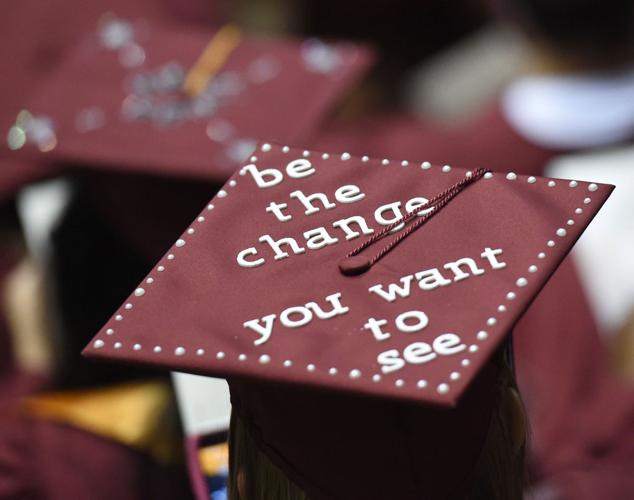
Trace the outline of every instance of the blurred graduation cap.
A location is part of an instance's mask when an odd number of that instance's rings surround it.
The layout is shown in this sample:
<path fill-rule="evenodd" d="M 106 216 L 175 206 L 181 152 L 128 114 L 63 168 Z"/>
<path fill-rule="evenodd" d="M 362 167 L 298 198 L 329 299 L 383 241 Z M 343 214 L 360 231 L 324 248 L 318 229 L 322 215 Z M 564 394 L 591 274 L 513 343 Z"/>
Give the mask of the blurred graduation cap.
<path fill-rule="evenodd" d="M 372 63 L 373 53 L 366 47 L 351 43 L 249 37 L 231 24 L 212 32 L 194 27 L 167 27 L 158 23 L 130 23 L 116 17 L 102 22 L 96 33 L 79 44 L 64 63 L 42 84 L 9 132 L 8 140 L 14 154 L 7 159 L 17 166 L 5 173 L 35 171 L 39 177 L 82 171 L 98 211 L 142 254 L 156 260 L 179 230 L 255 148 L 256 139 L 269 139 L 293 143 L 307 140 L 338 101 L 361 79 Z M 166 211 L 166 200 L 172 205 Z"/>
<path fill-rule="evenodd" d="M 431 498 L 446 498 L 469 472 L 478 458 L 496 396 L 497 355 L 508 341 L 511 330 L 608 197 L 612 186 L 455 168 L 415 162 L 303 151 L 264 143 L 240 171 L 236 172 L 156 265 L 85 350 L 85 355 L 228 378 L 235 410 L 247 422 L 260 448 L 313 498 L 419 498 L 423 492 Z M 399 482 L 410 456 L 403 449 L 417 450 L 421 475 Z"/>
<path fill-rule="evenodd" d="M 373 56 L 368 49 L 356 44 L 313 40 L 286 40 L 246 36 L 236 26 L 227 25 L 214 32 L 192 27 L 178 28 L 149 24 L 136 27 L 120 22 L 84 40 L 50 78 L 44 81 L 27 106 L 31 114 L 19 116 L 10 139 L 15 150 L 24 144 L 47 153 L 47 159 L 72 165 L 101 167 L 109 170 L 224 181 L 240 163 L 247 158 L 260 138 L 293 143 L 306 139 L 339 98 L 357 82 L 369 67 Z"/>

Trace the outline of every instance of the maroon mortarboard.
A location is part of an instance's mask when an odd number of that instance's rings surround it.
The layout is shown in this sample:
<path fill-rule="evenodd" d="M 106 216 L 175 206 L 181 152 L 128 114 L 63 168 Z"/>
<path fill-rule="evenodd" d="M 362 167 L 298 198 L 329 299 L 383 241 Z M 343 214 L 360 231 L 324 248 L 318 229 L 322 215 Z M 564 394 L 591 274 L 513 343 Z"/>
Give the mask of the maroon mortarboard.
<path fill-rule="evenodd" d="M 178 28 L 148 23 L 137 25 L 114 19 L 92 37 L 85 39 L 51 77 L 43 81 L 35 95 L 26 105 L 39 126 L 21 142 L 45 152 L 48 160 L 67 164 L 100 167 L 119 172 L 225 180 L 251 153 L 260 138 L 291 143 L 304 140 L 339 98 L 357 82 L 369 67 L 372 57 L 370 49 L 351 43 L 250 37 L 232 26 L 210 31 L 194 27 Z M 187 86 L 193 68 L 198 68 L 198 84 L 193 90 Z"/>
<path fill-rule="evenodd" d="M 511 330 L 612 191 L 612 186 L 491 172 L 480 168 L 471 171 L 422 163 L 302 151 L 263 143 L 248 163 L 228 181 L 84 351 L 86 355 L 229 378 L 234 409 L 247 421 L 260 448 L 313 498 L 448 498 L 462 488 L 480 452 L 493 405 L 496 370 L 491 359 L 504 345 Z"/>

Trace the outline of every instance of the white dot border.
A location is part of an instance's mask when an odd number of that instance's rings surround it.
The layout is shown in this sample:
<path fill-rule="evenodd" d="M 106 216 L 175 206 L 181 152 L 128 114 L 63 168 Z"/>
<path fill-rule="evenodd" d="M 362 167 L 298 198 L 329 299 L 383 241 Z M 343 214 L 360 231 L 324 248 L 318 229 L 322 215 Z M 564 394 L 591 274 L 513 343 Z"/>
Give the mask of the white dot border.
<path fill-rule="evenodd" d="M 168 261 L 176 261 L 176 252 L 185 250 L 188 239 L 196 234 L 196 225 L 204 224 L 207 220 L 206 213 L 215 211 L 215 203 L 222 202 L 239 183 L 232 177 L 217 193 L 212 201 L 176 241 L 171 249 L 155 268 L 156 272 L 162 274 L 167 270 Z M 598 191 L 598 184 L 588 183 L 582 202 L 574 211 L 573 215 L 565 220 L 553 233 L 553 238 L 546 241 L 544 249 L 536 254 L 536 259 L 543 261 L 548 257 L 550 249 L 556 246 L 556 240 L 570 237 L 565 227 L 572 227 L 575 223 L 574 217 L 584 214 L 583 206 L 591 204 L 592 198 L 587 194 Z M 324 152 L 315 156 L 324 161 L 334 158 L 353 163 L 357 160 L 364 164 L 375 164 L 385 167 L 393 164 L 403 167 L 418 165 L 421 170 L 426 171 L 435 167 L 428 161 L 417 163 L 406 160 L 372 159 L 366 155 L 357 158 L 349 153 L 333 154 Z M 460 366 L 465 369 L 471 366 L 473 357 L 479 352 L 479 344 L 488 342 L 490 328 L 495 328 L 498 323 L 497 316 L 508 312 L 508 306 L 503 302 L 496 306 L 496 313 L 486 319 L 486 326 L 475 334 L 475 342 L 466 349 L 467 353 L 460 362 Z M 158 276 L 151 272 L 135 290 L 131 296 L 113 317 L 115 322 L 125 321 L 125 314 L 134 310 L 134 300 L 140 300 L 152 289 L 147 286 L 154 284 Z M 363 378 L 363 372 L 357 368 L 343 370 L 333 366 L 320 370 L 314 362 L 299 368 L 309 373 L 323 373 L 330 377 L 343 376 L 352 382 Z M 537 273 L 540 267 L 534 262 L 527 267 L 527 273 L 517 277 L 514 287 L 505 294 L 505 301 L 510 305 L 516 298 L 519 291 L 529 285 L 531 281 L 528 277 Z M 300 366 L 289 358 L 276 363 L 269 354 L 263 353 L 254 357 L 256 364 L 278 366 L 285 370 Z M 446 380 L 436 385 L 436 392 L 444 396 L 451 393 L 452 383 L 461 380 L 462 374 L 457 368 L 449 374 Z M 190 349 L 179 345 L 171 350 L 173 356 L 184 358 L 188 355 L 202 357 L 207 352 L 201 347 Z M 516 182 L 520 177 L 515 172 L 488 172 L 482 177 L 487 180 L 500 176 L 511 182 Z M 526 184 L 538 186 L 544 180 L 547 187 L 551 188 L 557 185 L 558 180 L 533 176 L 526 176 Z M 410 384 L 420 390 L 426 389 L 430 386 L 426 379 L 417 379 Z M 104 348 L 108 339 L 96 338 L 92 343 L 92 349 L 99 350 Z M 211 357 L 217 361 L 227 360 L 227 355 L 223 350 L 210 352 Z M 567 181 L 559 180 L 564 185 L 571 189 L 577 189 L 582 182 L 573 180 Z M 269 143 L 263 143 L 259 149 L 262 153 L 272 153 L 276 147 Z M 405 387 L 409 382 L 400 378 L 389 382 L 397 388 Z M 383 374 L 375 373 L 369 377 L 375 385 L 383 380 Z M 113 325 L 105 329 L 105 335 L 109 338 L 115 335 L 117 328 Z M 163 346 L 155 345 L 151 349 L 156 355 L 164 352 Z M 452 167 L 445 164 L 440 167 L 441 173 L 451 173 Z M 241 353 L 236 356 L 237 361 L 244 362 L 248 359 L 245 353 Z M 141 351 L 143 346 L 139 343 L 135 343 L 130 346 L 133 351 Z M 282 153 L 287 154 L 292 150 L 289 146 L 279 146 Z M 303 150 L 300 156 L 305 159 L 311 156 L 310 150 Z M 118 350 L 123 348 L 123 342 L 115 341 L 112 346 Z M 257 163 L 259 159 L 255 154 L 248 159 L 252 163 Z M 243 177 L 246 173 L 244 166 L 237 173 Z M 464 174 L 468 177 L 473 174 L 470 170 Z"/>

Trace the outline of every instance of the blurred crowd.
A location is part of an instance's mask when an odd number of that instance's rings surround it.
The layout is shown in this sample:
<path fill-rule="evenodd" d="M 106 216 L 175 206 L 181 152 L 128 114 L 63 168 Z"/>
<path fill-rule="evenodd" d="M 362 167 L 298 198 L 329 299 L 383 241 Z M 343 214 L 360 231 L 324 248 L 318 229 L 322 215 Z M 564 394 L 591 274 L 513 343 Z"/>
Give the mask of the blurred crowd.
<path fill-rule="evenodd" d="M 616 184 L 613 197 L 516 329 L 515 350 L 519 381 L 532 423 L 529 500 L 624 500 L 634 497 L 634 43 L 634 4 L 628 0 L 464 0 L 432 1 L 147 0 L 14 0 L 3 5 L 0 27 L 0 275 L 0 499 L 89 499 L 193 498 L 181 421 L 170 376 L 155 370 L 83 360 L 80 351 L 228 177 L 249 157 L 258 138 L 316 150 L 412 160 Z M 201 91 L 184 97 L 181 90 L 206 47 L 219 51 L 237 45 L 220 58 L 218 74 Z M 220 474 L 227 459 L 214 437 L 212 451 L 201 452 L 201 469 L 210 478 Z M 543 314 L 530 315 L 534 306 L 551 312 L 546 326 Z"/>

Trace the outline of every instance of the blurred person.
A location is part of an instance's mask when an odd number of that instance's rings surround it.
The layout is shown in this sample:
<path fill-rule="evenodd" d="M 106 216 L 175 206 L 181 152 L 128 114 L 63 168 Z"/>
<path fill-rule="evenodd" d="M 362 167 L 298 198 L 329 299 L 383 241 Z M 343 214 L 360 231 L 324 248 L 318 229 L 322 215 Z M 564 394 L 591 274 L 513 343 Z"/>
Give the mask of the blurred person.
<path fill-rule="evenodd" d="M 531 59 L 526 72 L 510 83 L 481 115 L 460 126 L 440 125 L 415 118 L 395 115 L 378 117 L 356 127 L 336 126 L 319 140 L 321 148 L 361 154 L 427 160 L 435 164 L 475 165 L 530 175 L 541 175 L 554 157 L 634 142 L 634 4 L 628 1 L 574 0 L 501 0 L 493 3 L 494 11 L 525 38 Z M 529 334 L 517 336 L 516 351 L 520 387 L 526 401 L 533 438 L 530 463 L 533 486 L 531 499 L 629 499 L 634 488 L 634 390 L 613 375 L 600 329 L 587 298 L 593 283 L 582 282 L 575 260 L 567 259 L 515 329 Z M 611 259 L 613 255 L 605 244 L 599 246 L 601 259 Z M 557 314 L 561 296 L 567 296 L 565 317 Z M 564 349 L 566 355 L 555 360 L 551 351 Z M 601 168 L 596 164 L 596 170 L 586 172 L 582 178 L 592 178 Z"/>

